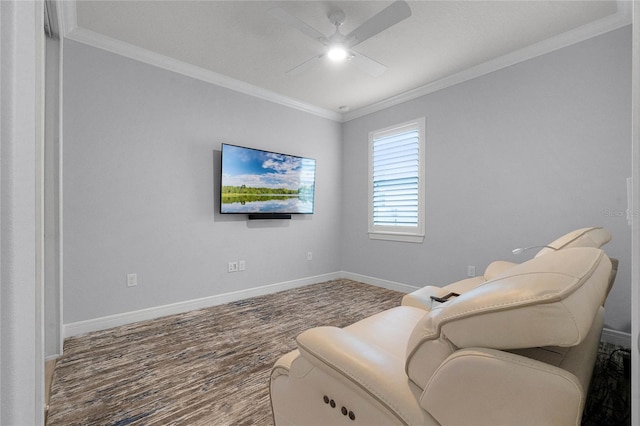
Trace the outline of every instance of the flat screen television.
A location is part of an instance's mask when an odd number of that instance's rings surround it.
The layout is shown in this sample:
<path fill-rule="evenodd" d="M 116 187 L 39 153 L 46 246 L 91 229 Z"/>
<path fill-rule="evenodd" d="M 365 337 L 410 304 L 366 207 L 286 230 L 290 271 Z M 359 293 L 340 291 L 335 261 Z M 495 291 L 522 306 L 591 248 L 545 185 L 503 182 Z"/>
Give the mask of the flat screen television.
<path fill-rule="evenodd" d="M 220 214 L 250 214 L 249 218 L 278 217 L 277 215 L 310 214 L 314 213 L 314 198 L 316 161 L 312 159 L 222 143 L 220 191 Z"/>

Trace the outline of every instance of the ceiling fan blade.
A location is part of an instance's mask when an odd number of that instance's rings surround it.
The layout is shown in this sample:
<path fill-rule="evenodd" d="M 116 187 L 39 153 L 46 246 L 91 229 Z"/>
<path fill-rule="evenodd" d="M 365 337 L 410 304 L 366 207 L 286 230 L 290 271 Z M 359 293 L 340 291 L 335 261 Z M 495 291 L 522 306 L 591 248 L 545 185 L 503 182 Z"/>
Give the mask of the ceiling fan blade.
<path fill-rule="evenodd" d="M 316 63 L 316 62 L 324 57 L 324 54 L 320 54 L 309 59 L 300 64 L 286 72 L 286 74 L 293 76 L 297 75 L 309 68 Z"/>
<path fill-rule="evenodd" d="M 301 20 L 294 16 L 290 14 L 282 8 L 278 7 L 269 10 L 269 13 L 284 23 L 290 25 L 311 38 L 318 41 L 323 44 L 328 44 L 328 39 L 321 33 Z"/>
<path fill-rule="evenodd" d="M 387 69 L 386 66 L 360 53 L 352 51 L 352 55 L 350 61 L 353 65 L 362 71 L 374 77 L 378 77 L 384 73 Z"/>
<path fill-rule="evenodd" d="M 355 46 L 360 43 L 411 16 L 411 10 L 408 4 L 403 0 L 397 0 L 354 30 L 345 37 L 347 45 L 351 47 Z"/>

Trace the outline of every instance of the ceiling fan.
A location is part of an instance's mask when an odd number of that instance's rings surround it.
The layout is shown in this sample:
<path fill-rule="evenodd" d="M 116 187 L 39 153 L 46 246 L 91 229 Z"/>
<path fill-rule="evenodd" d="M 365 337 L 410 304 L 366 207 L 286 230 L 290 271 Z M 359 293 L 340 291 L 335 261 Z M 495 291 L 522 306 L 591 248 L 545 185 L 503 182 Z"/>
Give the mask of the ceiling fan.
<path fill-rule="evenodd" d="M 324 52 L 311 58 L 289 70 L 286 74 L 295 75 L 300 73 L 326 57 L 334 61 L 348 60 L 355 66 L 364 72 L 375 77 L 382 75 L 387 70 L 386 66 L 352 49 L 359 44 L 411 16 L 410 6 L 403 0 L 397 0 L 354 30 L 345 35 L 340 32 L 340 27 L 345 20 L 345 13 L 340 10 L 330 13 L 328 18 L 335 27 L 335 31 L 331 36 L 327 37 L 301 20 L 279 7 L 269 10 L 270 14 L 325 46 Z"/>

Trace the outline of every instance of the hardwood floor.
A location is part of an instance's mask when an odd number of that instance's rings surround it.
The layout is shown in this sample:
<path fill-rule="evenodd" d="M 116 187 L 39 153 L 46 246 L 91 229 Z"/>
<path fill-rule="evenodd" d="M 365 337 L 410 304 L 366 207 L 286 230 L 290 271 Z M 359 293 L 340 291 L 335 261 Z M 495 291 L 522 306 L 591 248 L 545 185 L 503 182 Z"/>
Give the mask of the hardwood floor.
<path fill-rule="evenodd" d="M 254 425 L 267 426 L 273 423 L 269 395 L 270 372 L 275 360 L 297 347 L 295 337 L 306 329 L 321 325 L 346 326 L 373 314 L 400 305 L 401 293 L 347 280 L 337 280 L 230 303 L 64 339 L 64 353 L 57 362 L 47 420 L 48 426 L 93 425 L 131 425 L 162 426 L 179 424 L 192 426 L 231 425 Z"/>

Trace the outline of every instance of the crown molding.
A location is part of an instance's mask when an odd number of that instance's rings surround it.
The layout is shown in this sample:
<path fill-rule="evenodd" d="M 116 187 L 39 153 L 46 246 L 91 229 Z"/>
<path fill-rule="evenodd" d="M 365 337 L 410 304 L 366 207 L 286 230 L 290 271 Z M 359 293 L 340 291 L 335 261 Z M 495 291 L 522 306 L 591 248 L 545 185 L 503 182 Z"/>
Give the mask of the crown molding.
<path fill-rule="evenodd" d="M 258 98 L 338 122 L 342 122 L 342 114 L 328 110 L 288 97 L 279 94 L 257 86 L 216 73 L 212 71 L 165 56 L 116 39 L 76 26 L 73 30 L 67 33 L 65 38 L 71 40 L 114 53 L 141 62 L 232 90 Z"/>
<path fill-rule="evenodd" d="M 606 17 L 526 47 L 443 78 L 420 87 L 355 110 L 343 114 L 343 123 L 426 95 L 443 89 L 534 58 L 612 31 L 628 25 L 632 23 L 631 13 L 632 7 L 632 1 L 628 0 L 617 1 L 617 12 Z"/>
<path fill-rule="evenodd" d="M 480 64 L 406 92 L 346 113 L 340 113 L 329 110 L 282 95 L 239 80 L 138 47 L 77 26 L 76 0 L 57 0 L 61 6 L 59 10 L 62 16 L 60 24 L 60 33 L 62 37 L 95 47 L 148 64 L 252 96 L 338 122 L 346 122 L 429 94 L 522 62 L 620 28 L 632 23 L 632 14 L 633 2 L 629 0 L 617 0 L 617 13 L 609 16 L 492 60 Z"/>

